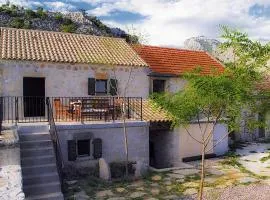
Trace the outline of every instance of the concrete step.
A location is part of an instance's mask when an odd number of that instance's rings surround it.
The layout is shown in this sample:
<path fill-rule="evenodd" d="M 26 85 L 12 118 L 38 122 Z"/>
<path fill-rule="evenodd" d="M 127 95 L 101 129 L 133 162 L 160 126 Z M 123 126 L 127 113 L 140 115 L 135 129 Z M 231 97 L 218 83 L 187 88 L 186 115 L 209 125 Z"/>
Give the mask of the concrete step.
<path fill-rule="evenodd" d="M 55 159 L 54 155 L 47 155 L 45 156 L 39 156 L 29 157 L 25 157 L 21 159 L 21 165 L 26 167 L 29 166 L 40 165 L 47 164 L 51 164 L 56 163 L 56 159 Z"/>
<path fill-rule="evenodd" d="M 26 186 L 40 184 L 55 182 L 59 182 L 59 180 L 58 173 L 54 172 L 50 173 L 42 174 L 35 176 L 30 176 L 32 175 L 27 176 L 26 175 L 23 179 L 23 185 Z"/>
<path fill-rule="evenodd" d="M 49 125 L 42 125 L 32 124 L 30 125 L 19 125 L 18 128 L 18 132 L 21 133 L 31 133 L 44 132 L 48 132 L 49 130 Z"/>
<path fill-rule="evenodd" d="M 37 148 L 21 149 L 21 157 L 22 159 L 28 157 L 32 157 L 45 156 L 54 155 L 54 152 L 53 147 L 47 147 L 45 148 Z"/>
<path fill-rule="evenodd" d="M 22 166 L 22 174 L 24 178 L 26 176 L 30 175 L 28 176 L 33 176 L 49 173 L 57 172 L 57 168 L 55 163 L 53 164 L 38 165 L 26 167 Z"/>
<path fill-rule="evenodd" d="M 48 194 L 46 195 L 53 193 L 60 193 L 61 191 L 61 189 L 59 181 L 56 182 L 46 183 L 42 184 L 38 184 L 26 186 L 23 187 L 23 191 L 24 191 L 26 197 L 30 196 L 29 197 L 37 195 L 43 195 Z"/>
<path fill-rule="evenodd" d="M 42 147 L 52 147 L 52 141 L 50 140 L 41 140 L 37 141 L 28 141 L 20 142 L 20 148 L 23 149 L 33 148 Z"/>
<path fill-rule="evenodd" d="M 60 193 L 53 193 L 42 195 L 38 195 L 27 197 L 26 200 L 64 200 L 63 195 L 63 194 L 59 192 Z"/>
<path fill-rule="evenodd" d="M 51 140 L 51 138 L 49 132 L 38 132 L 34 133 L 20 133 L 19 136 L 20 142 L 31 141 L 36 141 L 47 140 Z"/>

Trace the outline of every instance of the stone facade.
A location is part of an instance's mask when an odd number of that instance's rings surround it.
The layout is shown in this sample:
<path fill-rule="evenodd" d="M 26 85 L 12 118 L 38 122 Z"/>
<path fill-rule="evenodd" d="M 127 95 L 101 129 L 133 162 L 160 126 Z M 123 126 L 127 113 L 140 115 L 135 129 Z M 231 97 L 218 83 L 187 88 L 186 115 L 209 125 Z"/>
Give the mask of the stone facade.
<path fill-rule="evenodd" d="M 76 159 L 76 161 L 68 161 L 68 140 L 75 140 L 79 137 L 82 140 L 84 136 L 87 140 L 90 136 L 91 139 L 100 138 L 102 141 L 102 156 L 108 163 L 112 162 L 125 161 L 125 150 L 124 141 L 123 122 L 116 122 L 112 123 L 108 122 L 106 123 L 94 124 L 62 125 L 57 126 L 64 163 L 68 165 L 74 165 L 77 167 L 89 166 L 94 165 L 98 163 L 98 159 L 93 159 L 92 154 L 88 157 L 81 157 Z M 127 122 L 128 147 L 129 149 L 129 161 L 139 161 L 148 166 L 149 162 L 149 128 L 148 123 L 144 122 Z"/>
<path fill-rule="evenodd" d="M 130 66 L 115 66 L 95 65 L 63 64 L 34 62 L 6 61 L 0 61 L 0 83 L 2 89 L 1 94 L 4 96 L 23 96 L 23 77 L 45 77 L 45 92 L 46 96 L 61 97 L 88 97 L 88 78 L 95 78 L 96 73 L 106 73 L 109 78 L 115 78 L 118 80 L 118 84 L 120 95 L 124 95 L 124 89 L 128 81 L 131 68 Z M 132 70 L 128 88 L 125 96 L 140 97 L 147 98 L 149 93 L 149 80 L 147 74 L 149 68 L 143 67 L 133 67 Z"/>
<path fill-rule="evenodd" d="M 151 163 L 153 163 L 156 167 L 160 168 L 175 167 L 181 166 L 182 160 L 183 158 L 197 156 L 201 155 L 201 145 L 196 142 L 193 138 L 191 138 L 185 129 L 181 127 L 177 127 L 170 131 L 156 131 L 150 132 L 150 141 L 153 145 L 154 155 L 150 157 Z M 227 127 L 222 124 L 217 124 L 214 130 L 214 133 L 208 145 L 208 149 L 212 149 L 207 154 L 215 153 L 217 155 L 222 155 L 228 151 L 228 137 L 225 137 L 223 141 L 213 148 L 214 144 L 227 133 Z M 191 123 L 188 128 L 189 132 L 198 140 L 200 140 L 202 136 L 198 124 L 194 123 Z M 201 124 L 202 129 L 206 128 L 206 123 Z M 211 127 L 209 124 L 207 130 L 211 131 Z"/>

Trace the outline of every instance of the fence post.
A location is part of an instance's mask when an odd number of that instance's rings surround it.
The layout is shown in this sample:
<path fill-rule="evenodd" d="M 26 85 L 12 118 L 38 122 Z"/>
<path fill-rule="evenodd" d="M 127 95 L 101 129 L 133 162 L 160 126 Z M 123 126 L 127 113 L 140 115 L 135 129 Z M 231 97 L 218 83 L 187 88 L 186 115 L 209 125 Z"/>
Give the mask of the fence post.
<path fill-rule="evenodd" d="M 142 99 L 142 97 L 140 98 L 141 102 L 141 121 L 143 121 L 143 115 L 142 117 L 143 113 L 143 107 L 142 102 L 143 104 Z"/>
<path fill-rule="evenodd" d="M 19 117 L 18 114 L 19 116 L 18 111 L 18 97 L 15 97 L 15 124 L 17 125 L 19 118 Z"/>
<path fill-rule="evenodd" d="M 1 134 L 2 127 L 3 115 L 3 97 L 0 97 L 0 136 Z"/>
<path fill-rule="evenodd" d="M 114 97 L 112 97 L 113 99 L 112 98 L 113 102 L 113 106 L 112 113 L 113 111 L 112 115 L 112 118 L 114 122 L 115 120 L 115 104 Z"/>
<path fill-rule="evenodd" d="M 50 110 L 49 109 L 50 104 L 49 100 L 50 102 L 49 97 L 46 97 L 46 102 L 47 110 L 47 114 L 48 122 L 50 122 L 50 113 L 49 115 Z"/>
<path fill-rule="evenodd" d="M 129 97 L 127 97 L 128 105 L 128 119 L 130 119 L 130 101 Z"/>

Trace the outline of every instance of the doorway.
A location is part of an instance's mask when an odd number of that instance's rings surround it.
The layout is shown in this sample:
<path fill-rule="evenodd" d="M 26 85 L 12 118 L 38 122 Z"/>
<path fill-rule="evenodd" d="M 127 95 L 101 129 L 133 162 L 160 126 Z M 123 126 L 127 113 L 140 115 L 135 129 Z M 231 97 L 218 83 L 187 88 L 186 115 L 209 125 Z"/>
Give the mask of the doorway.
<path fill-rule="evenodd" d="M 28 77 L 24 77 L 23 80 L 23 93 L 24 113 L 24 117 L 38 117 L 45 116 L 45 78 Z"/>

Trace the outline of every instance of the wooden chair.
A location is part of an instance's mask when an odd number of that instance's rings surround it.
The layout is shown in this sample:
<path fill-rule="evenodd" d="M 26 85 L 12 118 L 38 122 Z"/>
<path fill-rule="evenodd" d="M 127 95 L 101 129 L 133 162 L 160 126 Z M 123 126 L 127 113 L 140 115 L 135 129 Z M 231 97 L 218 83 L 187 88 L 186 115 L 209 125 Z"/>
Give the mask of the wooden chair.
<path fill-rule="evenodd" d="M 55 116 L 54 116 L 56 120 L 56 121 L 60 119 L 60 120 L 67 121 L 73 120 L 73 113 L 70 107 L 71 106 L 66 106 L 62 104 L 60 99 L 54 99 L 54 104 Z"/>
<path fill-rule="evenodd" d="M 110 99 L 103 98 L 105 99 L 97 98 L 88 98 L 86 99 L 82 99 L 81 114 L 81 120 L 94 120 L 96 119 L 101 120 L 104 116 L 105 122 L 108 118 L 108 117 L 110 109 Z"/>

